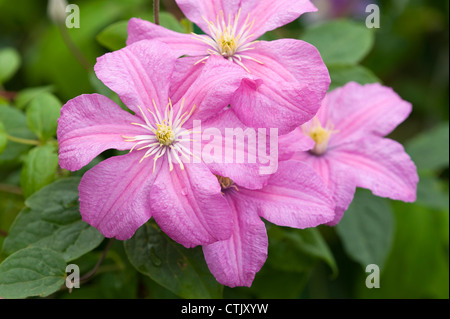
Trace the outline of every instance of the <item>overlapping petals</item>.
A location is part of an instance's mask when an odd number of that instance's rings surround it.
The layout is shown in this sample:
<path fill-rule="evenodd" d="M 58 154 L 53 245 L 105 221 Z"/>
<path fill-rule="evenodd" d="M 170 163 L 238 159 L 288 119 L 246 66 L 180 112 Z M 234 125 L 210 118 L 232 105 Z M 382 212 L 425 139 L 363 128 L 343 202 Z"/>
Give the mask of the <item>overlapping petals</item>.
<path fill-rule="evenodd" d="M 201 120 L 210 118 L 229 104 L 227 99 L 240 83 L 236 76 L 225 83 L 211 81 L 204 85 L 212 69 L 230 68 L 224 61 L 211 59 L 199 72 L 199 76 L 186 86 L 176 80 L 177 88 L 173 90 L 173 104 L 169 92 L 172 78 L 180 80 L 173 74 L 178 60 L 163 43 L 142 41 L 115 52 L 107 54 L 99 59 L 95 68 L 98 76 L 104 83 L 117 92 L 124 103 L 135 115 L 129 113 L 107 98 L 96 94 L 80 96 L 70 101 L 63 107 L 59 121 L 58 136 L 61 166 L 70 170 L 78 170 L 106 149 L 130 150 L 129 154 L 107 159 L 87 172 L 80 183 L 80 210 L 84 220 L 101 231 L 107 237 L 114 237 L 122 240 L 130 238 L 139 227 L 153 216 L 167 234 L 187 247 L 210 244 L 230 237 L 232 230 L 232 217 L 227 202 L 223 197 L 215 175 L 202 163 L 194 163 L 192 152 L 181 143 L 191 141 L 193 119 Z M 221 99 L 215 94 L 219 87 L 225 92 Z"/>
<path fill-rule="evenodd" d="M 81 215 L 84 221 L 97 228 L 103 235 L 123 240 L 131 238 L 137 229 L 153 217 L 162 230 L 174 240 L 188 248 L 202 245 L 208 267 L 219 282 L 230 287 L 250 286 L 267 258 L 268 240 L 264 220 L 281 226 L 303 229 L 325 224 L 336 225 L 353 199 L 356 187 L 369 188 L 375 195 L 409 202 L 415 200 L 418 178 L 415 165 L 399 143 L 385 137 L 410 115 L 412 106 L 390 89 L 378 84 L 362 85 L 351 83 L 326 95 L 330 82 L 329 74 L 318 51 L 314 46 L 300 40 L 254 41 L 263 34 L 295 20 L 302 14 L 317 10 L 309 0 L 176 0 L 184 14 L 204 31 L 204 35 L 180 34 L 140 19 L 131 19 L 128 28 L 129 37 L 125 48 L 100 57 L 94 67 L 98 78 L 118 95 L 130 112 L 124 110 L 108 98 L 97 94 L 79 96 L 64 105 L 58 124 L 59 159 L 61 167 L 72 171 L 79 170 L 107 149 L 129 150 L 128 154 L 109 158 L 89 170 L 83 177 L 79 186 Z M 267 165 L 276 167 L 269 174 Z M 191 142 L 201 143 L 198 149 Z"/>
<path fill-rule="evenodd" d="M 174 69 L 177 56 L 169 50 L 165 48 L 164 44 L 152 41 L 143 41 L 114 52 L 106 54 L 99 58 L 94 68 L 98 78 L 113 91 L 117 93 L 126 106 L 138 116 L 143 116 L 138 107 L 142 107 L 146 115 L 150 116 L 146 109 L 153 108 L 153 102 L 163 110 L 168 102 L 170 81 Z M 161 54 L 164 49 L 166 52 Z"/>
<path fill-rule="evenodd" d="M 232 229 L 232 220 L 227 203 L 222 196 L 220 187 L 215 176 L 202 164 L 185 164 L 184 171 L 177 167 L 170 173 L 168 167 L 165 163 L 156 178 L 153 188 L 149 195 L 151 209 L 155 220 L 164 232 L 170 235 L 173 239 L 189 248 L 195 246 L 227 239 L 230 237 Z"/>
<path fill-rule="evenodd" d="M 178 4 L 187 17 L 202 28 L 206 35 L 189 35 L 176 33 L 140 19 L 131 19 L 128 28 L 128 44 L 145 39 L 152 39 L 164 42 L 179 56 L 192 56 L 192 60 L 182 59 L 186 64 L 185 70 L 189 77 L 193 77 L 204 62 L 213 57 L 221 57 L 232 65 L 247 72 L 250 77 L 241 77 L 242 83 L 231 101 L 231 107 L 244 124 L 251 127 L 278 128 L 280 134 L 286 134 L 312 118 L 317 112 L 329 86 L 330 82 L 328 71 L 317 49 L 304 41 L 287 39 L 270 42 L 255 40 L 264 33 L 294 20 L 304 13 L 315 11 L 315 7 L 307 0 L 297 1 L 289 0 L 271 1 L 267 0 L 223 1 L 203 0 L 199 1 L 179 0 Z M 216 72 L 209 79 L 230 77 L 230 73 Z"/>
<path fill-rule="evenodd" d="M 251 286 L 256 273 L 261 269 L 267 259 L 268 239 L 265 225 L 255 211 L 247 210 L 244 203 L 235 196 L 231 195 L 226 197 L 232 212 L 233 220 L 233 232 L 231 236 L 228 240 L 220 241 L 203 247 L 204 257 L 211 272 L 219 282 L 230 287 L 243 286 Z"/>
<path fill-rule="evenodd" d="M 329 86 L 330 82 L 329 74 L 316 48 L 305 42 L 297 40 L 284 39 L 270 42 L 262 41 L 254 45 L 255 49 L 247 53 L 262 63 L 256 62 L 252 60 L 246 61 L 246 66 L 254 77 L 250 79 L 245 79 L 236 93 L 232 102 L 232 107 L 242 122 L 251 127 L 277 127 L 281 136 L 293 130 L 301 124 L 311 119 L 317 112 Z"/>
<path fill-rule="evenodd" d="M 231 287 L 240 286 L 250 286 L 255 276 L 266 260 L 268 243 L 265 227 L 260 217 L 278 225 L 299 228 L 313 227 L 333 221 L 335 217 L 335 208 L 334 203 L 320 177 L 310 168 L 305 164 L 295 161 L 281 162 L 278 172 L 272 175 L 266 185 L 262 189 L 250 190 L 236 184 L 223 192 L 233 213 L 234 229 L 230 239 L 222 241 L 203 247 L 204 255 L 210 270 L 220 283 Z"/>
<path fill-rule="evenodd" d="M 262 170 L 270 164 L 269 156 L 272 155 L 274 163 L 278 166 L 278 158 L 277 154 L 270 154 L 271 143 L 279 141 L 270 141 L 270 135 L 264 130 L 261 137 L 261 131 L 255 130 L 242 124 L 236 116 L 231 110 L 227 109 L 217 114 L 217 116 L 206 121 L 202 122 L 203 139 L 202 148 L 202 158 L 205 163 L 214 174 L 221 176 L 226 176 L 238 184 L 249 189 L 258 189 L 264 186 L 270 176 L 269 174 L 262 174 Z M 267 163 L 264 163 L 260 160 L 263 158 L 258 150 L 260 140 L 264 142 L 263 148 L 264 156 L 268 155 Z"/>

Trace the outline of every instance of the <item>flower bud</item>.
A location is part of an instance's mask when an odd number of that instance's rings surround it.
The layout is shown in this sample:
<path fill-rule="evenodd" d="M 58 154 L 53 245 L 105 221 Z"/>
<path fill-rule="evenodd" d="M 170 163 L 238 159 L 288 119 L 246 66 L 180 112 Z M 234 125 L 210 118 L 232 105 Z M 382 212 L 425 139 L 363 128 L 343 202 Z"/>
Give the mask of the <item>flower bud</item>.
<path fill-rule="evenodd" d="M 66 18 L 66 8 L 68 5 L 67 0 L 48 0 L 48 5 L 47 12 L 52 21 L 58 24 L 63 23 L 65 23 L 64 22 Z"/>

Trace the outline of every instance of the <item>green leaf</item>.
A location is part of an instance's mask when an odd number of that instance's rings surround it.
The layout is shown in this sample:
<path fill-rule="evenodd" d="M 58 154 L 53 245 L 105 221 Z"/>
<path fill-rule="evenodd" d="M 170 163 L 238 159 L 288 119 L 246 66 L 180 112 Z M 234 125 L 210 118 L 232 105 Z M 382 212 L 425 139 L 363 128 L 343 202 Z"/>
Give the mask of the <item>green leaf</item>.
<path fill-rule="evenodd" d="M 349 82 L 353 81 L 361 84 L 376 83 L 380 83 L 381 81 L 373 72 L 366 68 L 362 66 L 357 65 L 355 66 L 329 66 L 329 71 L 331 79 L 330 90 L 343 86 Z"/>
<path fill-rule="evenodd" d="M 34 98 L 43 93 L 50 93 L 54 90 L 53 86 L 49 85 L 50 86 L 37 87 L 31 88 L 27 88 L 20 91 L 17 95 L 14 100 L 15 104 L 16 107 L 20 109 L 24 109 Z"/>
<path fill-rule="evenodd" d="M 45 187 L 26 200 L 26 208 L 22 210 L 11 227 L 9 234 L 4 241 L 3 250 L 6 254 L 10 254 L 16 251 L 29 246 L 46 247 L 58 252 L 62 254 L 63 258 L 67 261 L 73 260 L 85 254 L 98 246 L 104 238 L 97 230 L 81 220 L 78 204 L 78 192 L 79 178 L 68 178 L 56 182 Z"/>
<path fill-rule="evenodd" d="M 8 140 L 7 141 L 7 136 L 5 128 L 3 123 L 1 121 L 0 123 L 0 155 L 3 152 L 6 147 Z"/>
<path fill-rule="evenodd" d="M 289 272 L 308 272 L 316 265 L 319 260 L 326 262 L 332 270 L 335 276 L 338 272 L 336 263 L 332 254 L 327 244 L 317 229 L 313 228 L 303 230 L 277 227 L 271 226 L 269 232 L 269 255 L 268 262 L 273 268 Z"/>
<path fill-rule="evenodd" d="M 16 50 L 12 48 L 6 48 L 0 50 L 0 84 L 7 82 L 17 71 L 19 69 L 21 62 L 20 56 Z"/>
<path fill-rule="evenodd" d="M 0 296 L 4 298 L 24 298 L 32 296 L 36 296 L 45 297 L 55 292 L 61 288 L 65 281 L 65 275 L 66 263 L 60 254 L 49 249 L 36 247 L 29 247 L 19 251 L 5 259 L 0 265 Z"/>
<path fill-rule="evenodd" d="M 339 236 L 342 241 L 345 250 L 350 257 L 362 265 L 364 269 L 368 264 L 376 264 L 382 269 L 391 247 L 395 228 L 393 214 L 388 200 L 382 198 L 376 197 L 367 191 L 358 190 L 352 203 L 337 226 L 336 229 Z"/>
<path fill-rule="evenodd" d="M 31 139 L 35 138 L 34 134 L 27 127 L 25 115 L 21 111 L 9 106 L 4 105 L 0 105 L 0 120 L 3 124 L 7 134 L 15 137 L 27 139 Z M 10 141 L 9 140 L 4 151 L 0 156 L 0 170 L 9 169 L 19 164 L 19 159 L 24 153 L 30 149 L 30 146 Z"/>
<path fill-rule="evenodd" d="M 336 65 L 357 65 L 370 51 L 374 44 L 374 33 L 365 26 L 363 22 L 359 23 L 347 20 L 335 20 L 307 29 L 303 35 L 302 40 L 310 43 L 317 47 L 323 59 L 327 66 Z"/>
<path fill-rule="evenodd" d="M 194 32 L 194 28 L 193 23 L 189 20 L 185 18 L 183 18 L 180 22 L 184 30 L 184 33 L 190 34 L 190 33 Z"/>
<path fill-rule="evenodd" d="M 181 33 L 186 33 L 186 28 L 190 27 L 186 24 L 186 27 L 171 14 L 167 12 L 160 12 L 160 25 L 170 30 Z"/>
<path fill-rule="evenodd" d="M 155 224 L 151 223 L 147 223 L 139 229 L 133 237 L 129 240 L 125 241 L 125 247 L 129 260 L 137 270 L 148 276 L 156 282 L 182 298 L 221 298 L 222 294 L 222 287 L 210 273 L 204 260 L 201 248 L 187 249 L 173 241 L 163 234 Z"/>
<path fill-rule="evenodd" d="M 33 49 L 33 58 L 28 61 L 27 68 L 25 68 L 26 78 L 32 83 L 52 83 L 61 98 L 67 100 L 81 94 L 92 91 L 89 82 L 88 74 L 85 69 L 75 57 L 73 50 L 69 49 L 67 45 L 64 41 L 60 31 L 54 24 L 44 24 L 39 28 L 34 28 L 34 35 L 29 47 Z M 65 29 L 70 36 L 71 41 L 76 45 L 93 67 L 96 58 L 103 54 L 101 47 L 92 42 L 98 32 L 111 23 L 120 20 L 130 5 L 129 1 L 95 0 L 97 1 L 84 1 L 78 4 L 80 8 L 81 16 L 81 28 Z"/>
<path fill-rule="evenodd" d="M 106 48 L 112 51 L 118 50 L 126 46 L 127 32 L 128 20 L 126 21 L 120 21 L 113 24 L 109 26 L 99 33 L 96 38 L 99 43 Z"/>
<path fill-rule="evenodd" d="M 265 264 L 261 271 L 257 273 L 251 288 L 242 288 L 240 287 L 235 290 L 248 291 L 258 299 L 290 299 L 299 298 L 307 283 L 309 278 L 311 269 L 307 271 L 299 273 L 300 272 L 289 272 L 281 271 L 278 269 L 273 268 Z"/>
<path fill-rule="evenodd" d="M 146 294 L 145 298 L 154 299 L 180 299 L 180 297 L 176 295 L 169 290 L 163 287 L 154 281 L 149 277 L 147 276 L 143 276 L 142 280 L 145 288 Z"/>
<path fill-rule="evenodd" d="M 447 122 L 435 127 L 434 128 L 419 135 L 407 143 L 405 147 L 408 154 L 410 155 L 417 166 L 419 171 L 429 170 L 438 170 L 446 168 L 449 166 L 449 123 Z"/>
<path fill-rule="evenodd" d="M 22 196 L 18 194 L 14 194 L 7 192 L 0 191 L 0 229 L 6 232 L 9 232 L 9 230 L 16 217 L 23 207 L 24 205 Z M 7 237 L 0 236 L 0 249 L 3 244 L 4 240 Z M 0 262 L 6 257 L 0 252 Z M 7 181 L 3 180 L 1 184 L 11 185 Z"/>
<path fill-rule="evenodd" d="M 431 208 L 447 210 L 449 209 L 449 203 L 448 182 L 447 185 L 436 177 L 427 175 L 422 173 L 423 174 L 419 174 L 419 182 L 417 192 L 417 199 L 416 203 Z"/>
<path fill-rule="evenodd" d="M 393 205 L 397 225 L 393 247 L 380 278 L 380 289 L 366 289 L 365 280 L 355 281 L 360 283 L 357 287 L 360 294 L 357 298 L 406 299 L 424 299 L 449 298 L 449 263 L 448 236 L 449 228 L 448 211 L 438 211 L 412 204 L 395 201 Z"/>
<path fill-rule="evenodd" d="M 38 190 L 54 181 L 58 165 L 58 156 L 54 147 L 54 146 L 48 144 L 46 145 L 33 148 L 28 154 L 25 160 L 21 173 L 21 177 L 20 181 L 24 196 L 27 198 Z"/>
<path fill-rule="evenodd" d="M 26 112 L 27 119 L 27 123 L 30 129 L 44 142 L 50 138 L 56 135 L 57 121 L 60 116 L 61 103 L 54 95 L 45 92 L 37 96 L 31 101 L 29 106 Z"/>
<path fill-rule="evenodd" d="M 113 247 L 108 254 L 117 252 L 117 258 L 119 258 L 124 265 L 120 267 L 117 271 L 112 271 L 106 272 L 100 276 L 99 280 L 102 288 L 102 294 L 105 298 L 112 299 L 136 299 L 139 289 L 139 277 L 140 275 L 134 267 L 128 262 L 124 248 L 124 246 L 120 241 L 115 241 Z M 101 265 L 107 266 L 108 264 L 104 263 Z M 110 267 L 116 265 L 116 264 L 109 265 Z"/>
<path fill-rule="evenodd" d="M 282 227 L 269 224 L 268 230 L 269 244 L 269 249 L 267 261 L 261 270 L 256 275 L 251 287 L 249 288 L 241 287 L 225 290 L 226 297 L 235 298 L 246 298 L 281 299 L 299 298 L 307 283 L 312 271 L 317 267 L 320 261 L 324 261 L 331 269 L 335 277 L 338 272 L 337 266 L 333 256 L 327 244 L 316 227 L 302 230 Z"/>
<path fill-rule="evenodd" d="M 99 43 L 106 48 L 112 51 L 118 50 L 125 47 L 128 34 L 127 29 L 129 20 L 124 20 L 126 21 L 121 21 L 111 24 L 98 34 L 96 38 Z M 177 20 L 172 14 L 165 12 L 160 12 L 160 25 L 168 29 L 181 33 L 185 33 L 186 29 L 190 27 L 185 22 L 185 26 Z"/>

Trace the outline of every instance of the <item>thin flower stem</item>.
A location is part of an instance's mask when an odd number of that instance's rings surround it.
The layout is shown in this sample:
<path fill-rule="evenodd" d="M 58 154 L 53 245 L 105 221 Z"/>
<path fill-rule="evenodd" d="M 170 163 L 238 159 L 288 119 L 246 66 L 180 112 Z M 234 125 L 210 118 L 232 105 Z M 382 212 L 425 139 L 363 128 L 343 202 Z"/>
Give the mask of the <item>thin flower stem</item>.
<path fill-rule="evenodd" d="M 89 72 L 94 68 L 82 52 L 78 47 L 73 41 L 70 36 L 64 23 L 57 23 L 57 25 L 63 40 L 66 45 L 73 55 L 88 73 Z"/>
<path fill-rule="evenodd" d="M 157 25 L 161 24 L 160 23 L 159 15 L 160 9 L 160 0 L 155 0 L 153 1 L 154 7 L 154 23 Z"/>
<path fill-rule="evenodd" d="M 5 192 L 18 195 L 23 195 L 21 188 L 13 185 L 4 184 L 0 184 L 0 192 Z"/>
<path fill-rule="evenodd" d="M 80 278 L 80 282 L 83 282 L 87 281 L 93 277 L 97 271 L 99 267 L 100 267 L 108 252 L 114 242 L 114 238 L 111 238 L 108 243 L 103 252 L 100 258 L 97 263 L 92 270 Z"/>
<path fill-rule="evenodd" d="M 40 141 L 36 140 L 26 139 L 16 137 L 9 135 L 7 135 L 7 139 L 14 142 L 22 144 L 31 145 L 40 145 Z"/>

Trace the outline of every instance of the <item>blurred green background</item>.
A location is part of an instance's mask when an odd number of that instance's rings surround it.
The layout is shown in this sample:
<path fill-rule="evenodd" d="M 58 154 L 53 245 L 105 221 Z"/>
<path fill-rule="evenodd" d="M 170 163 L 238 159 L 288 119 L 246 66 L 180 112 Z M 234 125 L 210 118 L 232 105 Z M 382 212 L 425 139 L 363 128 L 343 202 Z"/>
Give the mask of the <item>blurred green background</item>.
<path fill-rule="evenodd" d="M 263 39 L 296 38 L 311 42 L 319 48 L 330 71 L 333 89 L 350 81 L 365 83 L 378 81 L 393 88 L 401 97 L 414 105 L 413 113 L 390 137 L 402 143 L 417 165 L 420 177 L 417 203 L 409 204 L 376 198 L 368 191 L 358 191 L 355 199 L 339 226 L 334 228 L 322 226 L 314 230 L 299 231 L 268 225 L 270 242 L 268 260 L 256 278 L 252 288 L 225 288 L 213 297 L 256 298 L 449 298 L 449 73 L 449 2 L 437 0 L 387 0 L 381 1 L 315 0 L 320 12 L 307 14 L 288 25 L 264 35 Z M 96 58 L 109 51 L 123 47 L 126 36 L 126 20 L 134 16 L 153 20 L 152 0 L 89 0 L 71 1 L 80 7 L 81 25 L 79 29 L 60 30 L 47 16 L 47 0 L 0 0 L 0 132 L 25 139 L 40 139 L 42 147 L 8 142 L 0 156 L 0 246 L 17 215 L 24 206 L 24 199 L 44 186 L 69 174 L 57 167 L 55 135 L 56 121 L 47 123 L 48 132 L 33 126 L 32 114 L 38 103 L 56 105 L 48 111 L 58 114 L 61 104 L 78 95 L 96 92 L 107 95 L 118 101 L 117 97 L 100 83 L 93 73 Z M 128 263 L 122 243 L 116 241 L 96 275 L 80 289 L 56 292 L 52 298 L 168 298 L 197 296 L 194 292 L 180 293 L 160 278 L 139 273 Z M 173 0 L 162 1 L 161 24 L 178 32 L 200 31 L 185 20 Z M 381 28 L 368 30 L 365 26 L 365 6 L 370 3 L 378 4 L 381 10 Z M 375 263 L 381 266 L 381 289 L 367 289 L 365 265 Z M 76 261 L 85 273 L 94 266 L 105 246 L 106 242 Z M 42 156 L 39 163 L 32 162 L 36 156 Z M 111 157 L 112 152 L 101 155 Z"/>

